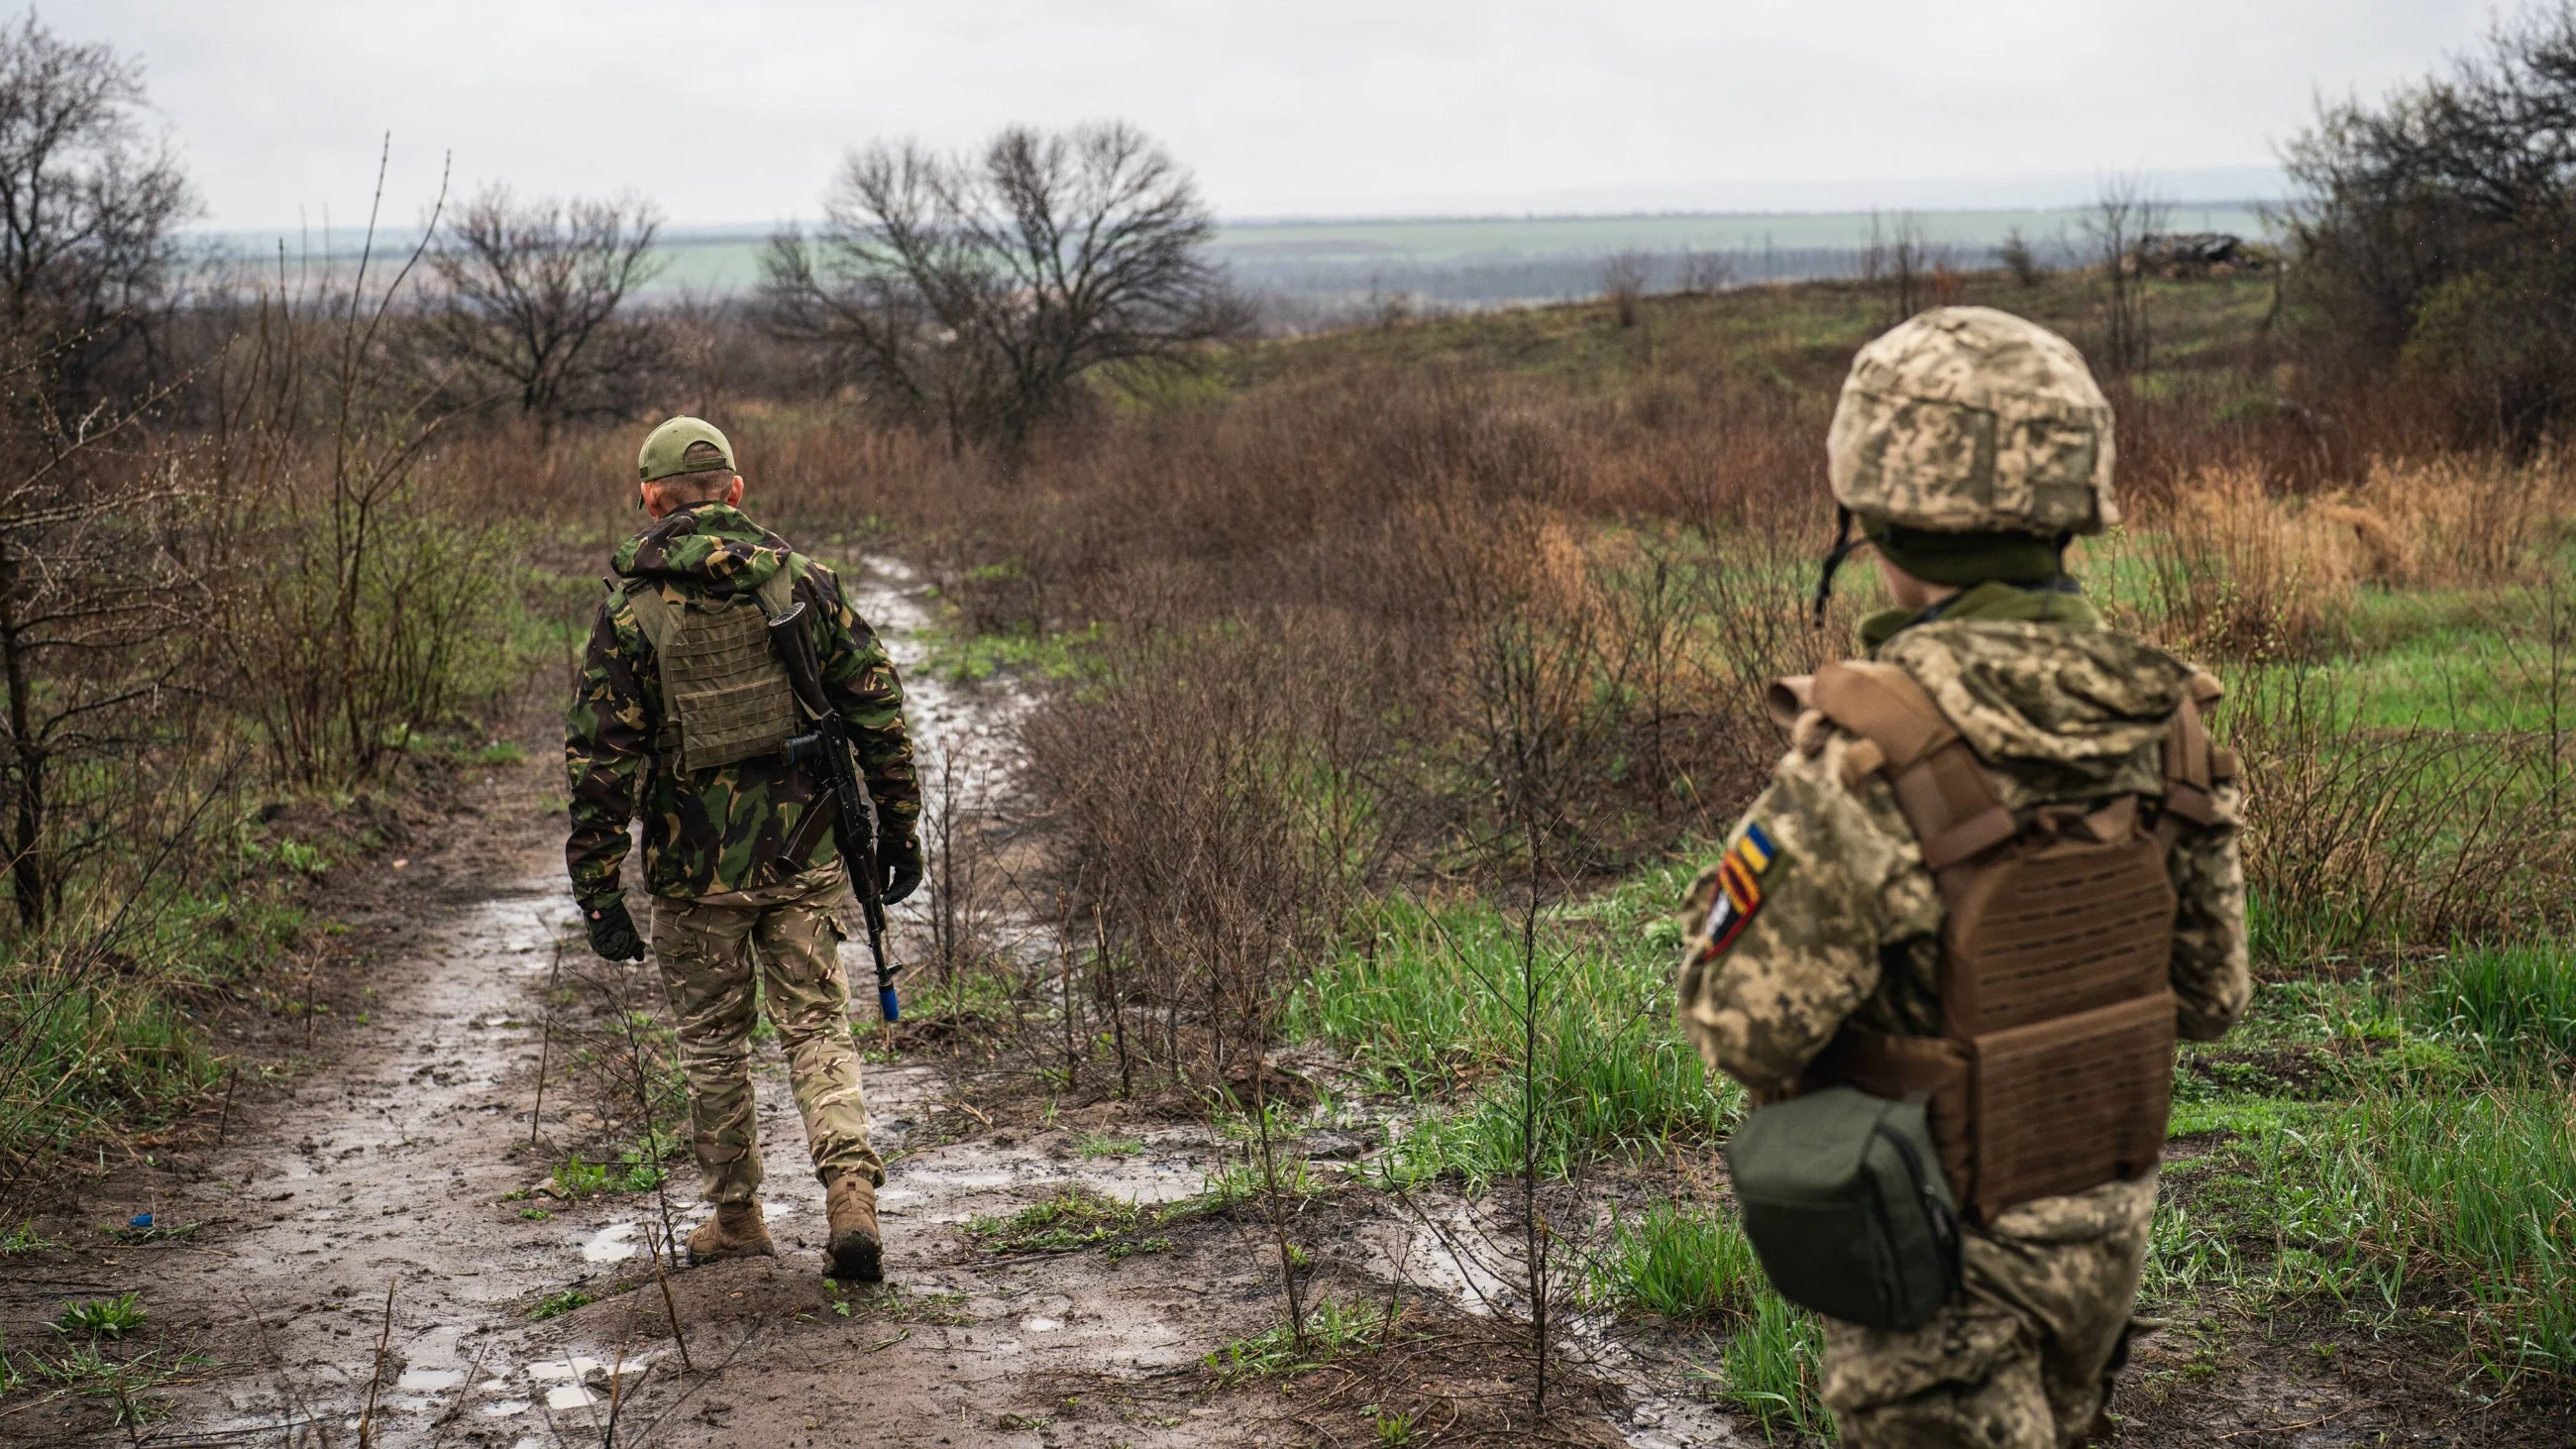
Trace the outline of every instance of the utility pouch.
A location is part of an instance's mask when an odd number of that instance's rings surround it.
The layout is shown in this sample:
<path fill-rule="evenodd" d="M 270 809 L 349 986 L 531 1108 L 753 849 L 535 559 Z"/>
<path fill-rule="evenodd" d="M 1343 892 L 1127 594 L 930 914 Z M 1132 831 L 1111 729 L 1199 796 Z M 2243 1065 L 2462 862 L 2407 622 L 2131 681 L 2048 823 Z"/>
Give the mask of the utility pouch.
<path fill-rule="evenodd" d="M 1959 1223 L 1921 1103 L 1874 1097 L 1853 1087 L 1838 1085 L 1757 1110 L 1736 1130 L 1727 1148 L 1730 1175 L 1746 1232 L 1772 1284 L 1786 1299 L 1826 1316 L 1871 1328 L 1904 1331 L 1920 1327 L 1957 1288 L 1960 1274 Z"/>

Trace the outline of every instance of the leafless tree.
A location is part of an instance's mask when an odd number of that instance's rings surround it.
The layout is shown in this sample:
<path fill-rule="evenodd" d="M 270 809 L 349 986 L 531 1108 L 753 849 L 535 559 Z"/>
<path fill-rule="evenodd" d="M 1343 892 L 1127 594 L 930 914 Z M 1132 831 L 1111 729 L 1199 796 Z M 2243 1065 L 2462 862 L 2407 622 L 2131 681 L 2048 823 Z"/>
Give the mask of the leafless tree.
<path fill-rule="evenodd" d="M 1892 309 L 1891 323 L 1910 317 L 1933 301 L 1934 275 L 1948 264 L 1947 250 L 1933 245 L 1918 214 L 1901 210 L 1888 224 L 1874 211 L 1871 216 L 1870 239 L 1863 258 L 1864 282 L 1874 284 L 1885 282 Z"/>
<path fill-rule="evenodd" d="M 2019 286 L 2027 290 L 2037 287 L 2047 276 L 2047 269 L 2039 260 L 2035 251 L 2018 226 L 2009 229 L 2002 244 L 1995 249 L 1995 258 L 2011 275 Z"/>
<path fill-rule="evenodd" d="M 449 358 L 516 398 L 519 410 L 546 427 L 578 412 L 620 409 L 630 400 L 618 384 L 649 369 L 654 351 L 651 329 L 620 318 L 620 310 L 663 266 L 651 251 L 663 220 L 657 206 L 643 198 L 519 200 L 505 185 L 494 184 L 466 204 L 442 231 L 429 259 L 445 295 L 432 335 Z"/>
<path fill-rule="evenodd" d="M 196 203 L 165 140 L 147 134 L 141 116 L 146 100 L 140 65 L 104 43 L 74 44 L 59 39 L 30 12 L 13 27 L 0 29 L 0 309 L 24 356 L 45 355 L 56 403 L 74 412 L 96 404 L 111 367 L 129 352 L 142 351 L 149 373 L 150 319 L 169 299 L 177 253 L 174 229 L 196 213 Z"/>
<path fill-rule="evenodd" d="M 1614 254 L 1605 260 L 1602 271 L 1602 297 L 1611 303 L 1618 326 L 1624 329 L 1636 326 L 1641 318 L 1642 301 L 1651 278 L 1652 258 L 1645 253 L 1631 250 Z"/>
<path fill-rule="evenodd" d="M 2097 361 L 2110 370 L 2120 372 L 2142 370 L 2150 364 L 2151 337 L 2146 305 L 2145 275 L 2136 255 L 2142 239 L 2165 231 L 2169 206 L 2150 193 L 2141 177 L 2126 176 L 2107 179 L 2083 225 L 2100 273 L 2104 313 L 2103 347 Z"/>
<path fill-rule="evenodd" d="M 1679 290 L 1686 295 L 1706 295 L 1725 290 L 1735 282 L 1735 267 L 1733 261 L 1723 252 L 1686 249 L 1679 256 Z"/>
<path fill-rule="evenodd" d="M 1173 365 L 1197 344 L 1250 326 L 1251 312 L 1200 250 L 1213 226 L 1190 175 L 1139 130 L 1124 123 L 1101 123 L 1050 134 L 1019 126 L 1002 131 L 975 158 L 944 156 L 913 142 L 874 145 L 849 156 L 826 199 L 826 222 L 813 242 L 791 229 L 774 238 L 765 262 L 764 294 L 771 324 L 780 334 L 826 346 L 845 375 L 897 414 L 944 429 L 954 447 L 979 439 L 1014 445 L 1066 405 L 1083 375 L 1107 365 Z"/>

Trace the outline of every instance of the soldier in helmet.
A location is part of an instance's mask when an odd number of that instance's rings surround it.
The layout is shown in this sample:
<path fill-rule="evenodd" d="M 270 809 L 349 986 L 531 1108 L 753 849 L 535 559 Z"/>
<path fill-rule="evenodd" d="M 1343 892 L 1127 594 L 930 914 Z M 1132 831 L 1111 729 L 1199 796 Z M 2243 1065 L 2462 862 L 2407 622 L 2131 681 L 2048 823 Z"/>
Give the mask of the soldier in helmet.
<path fill-rule="evenodd" d="M 1773 692 L 1793 746 L 1689 899 L 1680 1013 L 1706 1060 L 1772 1104 L 1832 1085 L 1925 1104 L 1942 1174 L 1965 1222 L 1950 1269 L 1958 1285 L 1926 1323 L 1903 1329 L 1826 1320 L 1822 1391 L 1846 1444 L 2051 1449 L 2109 1430 L 2104 1405 L 2126 1347 L 2154 1206 L 2174 1036 L 2212 1040 L 2230 1028 L 2249 998 L 2236 765 L 2199 722 L 2220 692 L 2215 679 L 2106 624 L 2062 565 L 2070 539 L 2114 525 L 2112 414 L 2076 350 L 2046 329 L 1993 309 L 1953 306 L 1918 315 L 1860 350 L 1828 436 L 1829 474 L 1844 526 L 1817 592 L 1819 610 L 1858 523 L 1895 603 L 1861 625 L 1864 655 Z"/>
<path fill-rule="evenodd" d="M 652 524 L 618 549 L 567 723 L 571 827 L 566 858 L 593 949 L 608 960 L 634 960 L 646 951 L 619 887 L 630 817 L 643 815 L 644 884 L 652 899 L 650 944 L 672 1008 L 692 1119 L 692 1146 L 714 1214 L 687 1238 L 692 1261 L 773 1253 L 757 1196 L 763 1173 L 748 1065 L 756 985 L 785 1053 L 813 1164 L 828 1193 L 827 1272 L 870 1281 L 882 1275 L 875 1195 L 884 1171 L 870 1140 L 838 943 L 855 932 L 858 906 L 834 842 L 831 796 L 820 766 L 788 755 L 787 744 L 807 727 L 770 626 L 810 630 L 823 695 L 844 721 L 875 809 L 880 884 L 887 903 L 903 899 L 921 880 L 917 786 L 895 668 L 832 574 L 739 511 L 745 486 L 726 436 L 703 420 L 679 416 L 652 430 L 639 452 L 639 501 Z"/>

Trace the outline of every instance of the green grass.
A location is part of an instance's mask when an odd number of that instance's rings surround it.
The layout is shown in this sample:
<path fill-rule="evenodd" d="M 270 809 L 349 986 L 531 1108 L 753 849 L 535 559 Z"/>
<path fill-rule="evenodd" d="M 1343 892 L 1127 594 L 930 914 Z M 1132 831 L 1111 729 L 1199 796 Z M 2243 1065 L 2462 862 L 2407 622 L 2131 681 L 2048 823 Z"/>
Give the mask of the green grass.
<path fill-rule="evenodd" d="M 1148 1232 L 1197 1210 L 1196 1202 L 1158 1208 L 1112 1198 L 1077 1186 L 1067 1187 L 1048 1199 L 1011 1213 L 980 1216 L 969 1222 L 968 1233 L 994 1254 L 1037 1254 L 1070 1253 L 1099 1247 L 1113 1261 L 1133 1254 L 1167 1251 L 1171 1240 Z"/>
<path fill-rule="evenodd" d="M 1089 1133 L 1078 1138 L 1075 1145 L 1076 1154 L 1081 1160 L 1123 1159 L 1143 1152 L 1144 1142 L 1137 1138 L 1105 1133 Z"/>
<path fill-rule="evenodd" d="M 1479 1184 L 1518 1167 L 1525 1143 L 1515 1070 L 1522 1030 L 1517 1010 L 1521 944 L 1517 924 L 1498 909 L 1472 902 L 1432 908 L 1397 897 L 1380 903 L 1364 934 L 1321 966 L 1290 1006 L 1290 1031 L 1326 1042 L 1346 1054 L 1374 1088 L 1406 1095 L 1434 1109 L 1395 1141 L 1384 1170 L 1404 1181 L 1453 1173 Z M 1711 1083 L 1672 1018 L 1670 910 L 1680 887 L 1660 871 L 1599 900 L 1548 914 L 1540 924 L 1537 964 L 1541 976 L 1538 1155 L 1546 1171 L 1561 1175 L 1582 1161 L 1621 1153 L 1648 1156 L 1709 1143 L 1721 1133 L 1738 1096 L 1730 1082 Z"/>
<path fill-rule="evenodd" d="M 923 667 L 936 676 L 957 683 L 977 683 L 1007 673 L 1047 680 L 1079 679 L 1090 673 L 1098 646 L 1107 638 L 1107 625 L 1095 623 L 1085 627 L 1036 633 L 968 634 L 937 628 L 925 634 L 929 647 Z"/>
<path fill-rule="evenodd" d="M 1796 1442 L 1801 1437 L 1833 1438 L 1832 1418 L 1817 1399 L 1823 1331 L 1815 1317 L 1766 1290 L 1755 1296 L 1748 1319 L 1725 1343 L 1716 1377 L 1717 1396 L 1749 1416 L 1768 1443 Z"/>
<path fill-rule="evenodd" d="M 1253 1379 L 1298 1373 L 1326 1365 L 1351 1353 L 1382 1347 L 1397 1334 L 1403 1313 L 1399 1306 L 1354 1303 L 1325 1297 L 1306 1306 L 1303 1343 L 1284 1321 L 1208 1354 L 1204 1361 L 1222 1384 L 1230 1385 Z"/>
<path fill-rule="evenodd" d="M 10 1257 L 58 1248 L 62 1245 L 42 1237 L 37 1231 L 32 1220 L 25 1220 L 17 1227 L 0 1234 L 0 1258 Z"/>
<path fill-rule="evenodd" d="M 561 1196 L 572 1199 L 601 1194 L 622 1194 L 646 1192 L 669 1180 L 667 1162 L 687 1155 L 685 1137 L 667 1134 L 661 1140 L 663 1162 L 656 1162 L 641 1148 L 625 1149 L 614 1162 L 592 1162 L 576 1152 L 554 1170 L 551 1179 L 554 1188 Z"/>
<path fill-rule="evenodd" d="M 2407 1000 L 2408 1015 L 2420 1025 L 2474 1037 L 2491 1048 L 2526 1049 L 2560 1063 L 2576 1056 L 2576 954 L 2565 943 L 2543 940 L 2499 946 L 2458 946 L 2441 961 L 2427 989 Z"/>
<path fill-rule="evenodd" d="M 116 1423 L 123 1427 L 147 1424 L 161 1417 L 162 1407 L 148 1395 L 150 1390 L 173 1381 L 192 1370 L 213 1365 L 218 1361 L 202 1355 L 155 1349 L 127 1358 L 110 1357 L 92 1341 L 69 1349 L 57 1358 L 28 1354 L 0 1368 L 0 1395 L 26 1387 L 47 1386 L 84 1397 L 114 1401 Z"/>
<path fill-rule="evenodd" d="M 1710 1322 L 1744 1314 L 1765 1284 L 1749 1241 L 1731 1214 L 1697 1210 L 1674 1204 L 1658 1204 L 1639 1218 L 1623 1222 L 1607 1251 L 1590 1268 L 1589 1296 L 1631 1315 L 1646 1314 L 1674 1322 Z"/>

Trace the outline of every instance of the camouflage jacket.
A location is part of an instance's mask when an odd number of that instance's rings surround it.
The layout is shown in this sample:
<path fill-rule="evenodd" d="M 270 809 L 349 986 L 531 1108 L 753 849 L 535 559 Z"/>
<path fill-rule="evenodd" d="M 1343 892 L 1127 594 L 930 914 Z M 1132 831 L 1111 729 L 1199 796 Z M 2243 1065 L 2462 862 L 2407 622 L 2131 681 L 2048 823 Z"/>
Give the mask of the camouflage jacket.
<path fill-rule="evenodd" d="M 1687 903 L 1690 938 L 1680 985 L 1680 1014 L 1709 1065 L 1761 1091 L 1781 1090 L 1848 1020 L 1882 1031 L 1929 1036 L 1942 1031 L 1938 978 L 1943 903 L 1891 788 L 1881 774 L 1844 768 L 1854 738 L 1811 712 L 1763 793 L 1726 841 L 1730 853 L 1750 837 L 1762 866 L 1750 919 L 1724 922 L 1724 940 L 1707 935 L 1719 888 L 1715 867 L 1700 876 Z M 1962 596 L 1934 622 L 1870 621 L 1876 658 L 1902 667 L 1927 689 L 1968 742 L 2008 807 L 2163 791 L 2162 739 L 2184 696 L 2190 668 L 2139 640 L 2108 629 L 2082 599 L 1987 585 Z M 2244 890 L 2237 840 L 2242 792 L 2227 782 L 2218 789 L 2219 827 L 2186 830 L 2167 857 L 2179 900 L 2170 972 L 2183 1037 L 2212 1040 L 2231 1026 L 2249 999 Z"/>
<path fill-rule="evenodd" d="M 831 863 L 834 853 L 828 810 L 815 808 L 823 791 L 813 770 L 767 756 L 684 776 L 655 759 L 652 745 L 664 706 L 652 648 L 624 595 L 611 593 L 594 621 L 566 730 L 571 829 L 565 853 L 576 896 L 587 905 L 617 895 L 631 817 L 642 813 L 646 887 L 655 895 L 684 898 L 764 887 Z M 915 841 L 920 798 L 895 668 L 869 626 L 854 612 L 831 569 L 796 556 L 795 596 L 807 605 L 826 694 L 848 724 L 883 835 Z M 751 593 L 790 562 L 790 545 L 729 506 L 704 503 L 676 511 L 618 549 L 611 567 L 633 587 L 660 585 L 689 597 Z"/>

